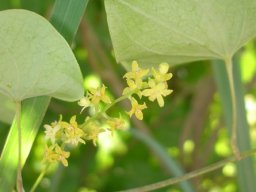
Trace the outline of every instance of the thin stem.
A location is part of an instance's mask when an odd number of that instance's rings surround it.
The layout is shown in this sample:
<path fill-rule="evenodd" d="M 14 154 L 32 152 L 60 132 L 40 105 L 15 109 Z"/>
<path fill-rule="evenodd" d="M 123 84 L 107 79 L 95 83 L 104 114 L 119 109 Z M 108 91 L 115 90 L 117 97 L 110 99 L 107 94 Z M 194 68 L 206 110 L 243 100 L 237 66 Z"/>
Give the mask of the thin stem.
<path fill-rule="evenodd" d="M 138 90 L 134 91 L 126 95 L 123 95 L 112 102 L 112 103 L 105 107 L 101 113 L 104 113 L 108 110 L 113 106 L 119 102 L 122 102 L 120 101 L 124 100 L 128 98 L 137 91 Z"/>
<path fill-rule="evenodd" d="M 47 166 L 46 164 L 46 166 L 40 174 L 36 180 L 30 191 L 30 192 L 34 192 L 42 180 L 48 169 L 50 165 L 49 163 Z"/>
<path fill-rule="evenodd" d="M 97 113 L 88 120 L 91 121 L 92 121 L 96 119 L 107 112 L 109 109 L 119 102 L 120 102 L 128 98 L 133 94 L 137 92 L 139 90 L 135 89 L 137 90 L 132 91 L 129 93 L 125 95 L 123 95 L 116 99 L 111 103 L 108 105 L 101 111 Z M 88 123 L 89 122 L 85 122 L 80 126 L 82 126 Z"/>
<path fill-rule="evenodd" d="M 21 103 L 20 101 L 16 101 L 16 117 L 18 132 L 18 161 L 17 178 L 16 183 L 17 191 L 19 192 L 23 192 L 22 174 L 22 158 L 21 160 L 22 154 L 22 141 L 21 124 Z"/>
<path fill-rule="evenodd" d="M 227 72 L 230 89 L 231 100 L 232 104 L 232 121 L 231 138 L 231 147 L 233 152 L 237 159 L 241 158 L 240 157 L 240 152 L 238 147 L 237 138 L 237 114 L 236 97 L 234 85 L 233 71 L 233 67 L 232 58 L 228 58 L 225 60 L 225 64 Z"/>
<path fill-rule="evenodd" d="M 132 91 L 127 94 L 121 96 L 114 101 L 103 109 L 104 110 L 100 112 L 100 114 L 104 113 L 108 110 L 113 106 L 119 102 L 128 98 L 132 95 L 139 91 L 140 91 L 149 87 L 147 84 L 146 86 L 144 86 L 140 89 L 136 89 Z"/>
<path fill-rule="evenodd" d="M 244 159 L 250 156 L 255 155 L 256 151 L 256 149 L 252 149 L 254 150 L 247 151 L 241 154 L 240 155 L 240 159 L 238 160 L 234 155 L 228 158 L 210 165 L 206 167 L 196 170 L 179 177 L 169 179 L 159 182 L 148 185 L 145 186 L 132 189 L 120 191 L 121 192 L 138 192 L 151 191 L 165 187 L 193 178 L 215 170 L 220 168 L 224 166 L 226 164 L 230 162 L 236 162 L 240 160 Z"/>

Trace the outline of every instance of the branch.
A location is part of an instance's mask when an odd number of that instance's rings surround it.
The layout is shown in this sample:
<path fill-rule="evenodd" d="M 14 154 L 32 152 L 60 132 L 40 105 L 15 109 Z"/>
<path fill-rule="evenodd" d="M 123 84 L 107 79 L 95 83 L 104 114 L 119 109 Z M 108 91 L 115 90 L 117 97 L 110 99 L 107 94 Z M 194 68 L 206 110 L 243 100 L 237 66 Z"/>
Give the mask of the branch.
<path fill-rule="evenodd" d="M 238 160 L 235 155 L 232 156 L 223 160 L 210 165 L 200 169 L 193 171 L 182 176 L 165 180 L 155 183 L 151 184 L 141 187 L 131 189 L 127 190 L 119 191 L 122 192 L 138 192 L 151 191 L 165 187 L 184 181 L 189 179 L 194 178 L 200 175 L 213 171 L 222 167 L 226 164 L 232 162 L 237 162 L 241 160 L 249 157 L 255 155 L 256 151 L 256 149 L 252 149 L 254 150 L 247 151 L 240 154 L 240 159 Z"/>

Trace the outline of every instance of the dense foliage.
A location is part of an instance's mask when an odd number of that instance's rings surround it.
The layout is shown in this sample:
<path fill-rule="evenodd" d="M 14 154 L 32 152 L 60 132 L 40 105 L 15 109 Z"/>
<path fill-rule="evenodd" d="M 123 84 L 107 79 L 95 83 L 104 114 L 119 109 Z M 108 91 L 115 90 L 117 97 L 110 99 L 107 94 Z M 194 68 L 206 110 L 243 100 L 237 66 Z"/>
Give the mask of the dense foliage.
<path fill-rule="evenodd" d="M 218 67 L 222 62 L 205 60 L 169 67 L 173 77 L 167 76 L 169 90 L 165 86 L 154 90 L 155 82 L 152 78 L 148 86 L 153 89 L 147 89 L 136 95 L 138 99 L 141 94 L 148 97 L 151 102 L 144 98 L 139 101 L 140 104 L 147 102 L 147 110 L 143 110 L 143 115 L 132 110 L 138 103 L 135 99 L 131 99 L 131 103 L 124 100 L 108 111 L 115 117 L 123 117 L 129 128 L 125 130 L 116 130 L 111 134 L 101 134 L 96 142 L 94 138 L 87 139 L 95 142 L 88 142 L 70 150 L 67 168 L 60 163 L 51 164 L 37 191 L 68 191 L 90 192 L 97 191 L 116 191 L 145 185 L 183 174 L 209 165 L 232 155 L 232 151 L 230 147 L 230 132 L 228 128 L 231 124 L 229 114 L 230 101 L 229 88 L 226 77 Z M 127 65 L 133 61 L 127 56 L 136 57 L 135 50 L 128 52 L 126 59 L 124 49 L 114 54 L 112 42 L 119 48 L 118 37 L 111 38 L 104 4 L 103 0 L 89 2 L 77 33 L 71 46 L 81 69 L 84 78 L 83 83 L 86 95 L 89 89 L 90 102 L 96 102 L 91 87 L 97 87 L 103 84 L 102 91 L 107 94 L 108 98 L 101 98 L 105 104 L 110 100 L 122 96 L 124 88 L 127 94 L 134 89 L 135 79 L 131 78 L 133 74 L 126 73 Z M 239 127 L 239 143 L 246 147 L 242 150 L 248 150 L 247 143 L 243 145 L 243 141 L 250 143 L 248 137 L 250 137 L 252 149 L 256 147 L 256 91 L 255 87 L 256 57 L 255 41 L 249 41 L 237 54 L 234 60 L 234 68 L 237 96 L 246 102 L 237 103 Z M 52 99 L 48 108 L 22 172 L 24 189 L 29 190 L 44 167 L 43 160 L 47 143 L 44 131 L 51 126 L 50 122 L 60 121 L 60 113 L 62 117 L 61 121 L 74 124 L 74 114 L 76 114 L 75 123 L 82 124 L 85 116 L 93 113 L 87 109 L 80 114 L 82 103 L 68 102 Z M 155 191 L 167 191 L 171 192 L 186 191 L 208 191 L 215 192 L 219 191 L 228 192 L 243 191 L 244 187 L 238 181 L 248 180 L 245 185 L 254 187 L 254 175 L 242 178 L 239 171 L 250 172 L 255 172 L 255 167 L 251 168 L 251 160 L 255 165 L 255 157 L 247 161 L 242 161 L 237 168 L 236 163 L 228 163 L 222 168 L 182 183 L 177 184 Z M 19 8 L 31 10 L 50 20 L 54 4 L 54 0 L 2 0 L 0 4 L 0 10 Z M 14 113 L 14 106 L 0 97 L 0 101 L 5 105 L 5 109 L 0 109 L 0 151 L 3 149 Z M 249 129 L 243 116 L 245 112 L 245 106 Z M 162 95 L 167 96 L 164 101 L 158 93 L 163 90 Z M 250 170 L 240 167 L 245 162 Z M 122 65 L 116 62 L 115 54 L 119 61 L 125 61 Z M 111 21 L 111 26 L 118 15 L 114 15 Z M 79 137 L 75 144 L 84 143 Z M 211 58 L 218 58 L 217 56 L 204 53 Z M 236 46 L 234 49 L 230 48 L 230 52 L 241 48 Z M 154 64 L 158 64 L 157 59 L 153 59 Z M 121 36 L 126 34 L 119 33 L 115 36 Z M 184 62 L 178 58 L 177 63 Z M 140 105 L 142 111 L 146 106 Z M 184 50 L 185 54 L 192 50 Z M 127 112 L 133 117 L 129 119 Z M 165 40 L 165 33 L 161 40 Z M 191 58 L 186 61 L 192 61 L 194 57 Z M 62 164 L 67 165 L 65 159 Z M 142 63 L 148 61 L 141 59 Z M 132 18 L 127 15 L 127 20 Z M 216 37 L 216 32 L 211 33 Z M 229 43 L 233 38 L 228 38 Z M 170 96 L 171 90 L 175 90 Z"/>

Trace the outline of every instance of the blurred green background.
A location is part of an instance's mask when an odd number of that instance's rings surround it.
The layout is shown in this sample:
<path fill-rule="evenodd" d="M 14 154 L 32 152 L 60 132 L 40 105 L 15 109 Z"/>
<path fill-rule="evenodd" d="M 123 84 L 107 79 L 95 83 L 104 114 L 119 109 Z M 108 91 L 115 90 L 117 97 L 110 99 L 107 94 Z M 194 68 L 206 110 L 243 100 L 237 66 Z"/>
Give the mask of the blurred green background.
<path fill-rule="evenodd" d="M 118 131 L 112 136 L 103 135 L 99 139 L 98 147 L 89 142 L 73 150 L 69 159 L 69 165 L 67 169 L 60 165 L 53 165 L 39 186 L 37 191 L 54 192 L 58 191 L 67 192 L 88 192 L 98 191 L 103 192 L 116 191 L 144 185 L 172 177 L 180 171 L 189 172 L 208 165 L 231 155 L 229 144 L 229 139 L 223 116 L 223 112 L 209 61 L 194 62 L 193 65 L 186 64 L 170 69 L 174 76 L 169 83 L 169 87 L 174 90 L 173 94 L 165 99 L 165 107 L 160 109 L 157 103 L 147 103 L 149 110 L 145 110 L 143 123 L 133 118 L 129 123 L 131 128 L 127 131 Z M 79 63 L 84 77 L 84 89 L 95 84 L 103 83 L 108 87 L 109 93 L 112 97 L 120 96 L 125 85 L 122 77 L 125 72 L 123 67 L 115 61 L 107 24 L 103 0 L 91 0 L 88 5 L 77 34 L 73 42 L 72 47 Z M 245 102 L 247 113 L 247 117 L 250 127 L 250 135 L 253 142 L 252 147 L 256 147 L 256 60 L 255 42 L 249 42 L 239 53 L 239 66 L 242 76 L 245 94 Z M 229 163 L 221 169 L 193 179 L 183 185 L 176 185 L 158 190 L 172 192 L 184 191 L 187 185 L 191 185 L 194 191 L 225 192 L 234 192 L 238 190 L 235 164 Z M 42 125 L 23 171 L 24 186 L 28 191 L 42 169 L 42 159 L 45 145 L 43 127 Z M 15 8 L 29 9 L 49 19 L 54 2 L 53 0 L 0 0 L 0 10 Z M 47 124 L 59 118 L 59 114 L 62 114 L 64 119 L 68 121 L 72 115 L 80 113 L 80 107 L 75 103 L 68 103 L 53 99 L 42 124 Z M 0 122 L 0 151 L 4 144 L 10 125 Z M 124 102 L 110 112 L 114 115 L 123 114 L 125 110 L 129 110 L 130 105 Z M 83 113 L 77 117 L 81 122 L 87 113 Z M 178 166 L 182 169 L 174 173 L 172 167 Z"/>

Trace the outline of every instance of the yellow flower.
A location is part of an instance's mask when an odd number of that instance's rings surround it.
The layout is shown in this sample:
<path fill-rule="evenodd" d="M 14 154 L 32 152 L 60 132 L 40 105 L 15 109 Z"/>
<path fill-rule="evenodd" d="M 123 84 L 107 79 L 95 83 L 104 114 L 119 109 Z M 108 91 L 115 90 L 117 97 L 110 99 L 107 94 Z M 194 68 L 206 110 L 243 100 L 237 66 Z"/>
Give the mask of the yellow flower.
<path fill-rule="evenodd" d="M 142 91 L 142 95 L 146 96 L 148 97 L 150 101 L 155 101 L 153 100 L 157 99 L 159 106 L 162 107 L 164 106 L 164 103 L 163 96 L 166 96 L 172 93 L 172 90 L 169 90 L 166 82 L 162 83 L 155 84 L 157 83 L 155 81 L 151 79 L 150 81 L 149 79 L 149 85 L 150 89 L 146 89 Z"/>
<path fill-rule="evenodd" d="M 62 148 L 58 146 L 60 145 L 55 144 L 48 147 L 47 145 L 46 150 L 46 151 L 44 155 L 44 161 L 46 161 L 50 163 L 58 161 L 62 161 L 61 162 L 64 166 L 68 166 L 68 163 L 66 159 L 70 156 L 70 153 L 65 151 L 61 149 Z"/>
<path fill-rule="evenodd" d="M 57 156 L 57 160 L 60 161 L 61 161 L 62 164 L 66 167 L 68 166 L 68 162 L 67 159 L 70 155 L 70 152 L 67 152 L 61 149 L 61 146 L 60 148 L 57 144 L 55 147 L 55 152 Z"/>
<path fill-rule="evenodd" d="M 131 93 L 131 92 L 136 90 L 137 88 L 137 86 L 134 81 L 135 80 L 127 79 L 127 83 L 128 87 L 126 87 L 123 91 L 122 95 L 125 95 Z"/>
<path fill-rule="evenodd" d="M 97 89 L 91 88 L 90 91 L 89 97 L 91 101 L 91 104 L 92 102 L 95 106 L 96 105 L 101 101 L 105 103 L 111 103 L 111 101 L 109 97 L 107 96 L 105 91 L 106 87 L 104 85 L 101 87 L 95 88 Z"/>
<path fill-rule="evenodd" d="M 129 79 L 127 79 L 128 88 L 127 86 L 123 91 L 122 95 L 128 95 L 132 93 L 136 93 L 141 99 L 142 94 L 141 96 L 141 88 L 142 90 L 143 86 L 145 86 L 148 84 L 143 82 L 137 83 L 134 82 L 136 81 Z"/>
<path fill-rule="evenodd" d="M 85 133 L 84 139 L 85 138 L 87 140 L 92 140 L 94 145 L 96 146 L 96 142 L 99 134 L 104 131 L 100 126 L 98 122 L 93 120 L 91 122 L 91 120 L 89 117 L 86 121 L 88 122 L 84 125 L 83 130 Z"/>
<path fill-rule="evenodd" d="M 45 130 L 46 128 L 45 132 L 45 136 L 46 140 L 50 139 L 51 143 L 54 144 L 56 139 L 56 135 L 57 133 L 61 128 L 60 124 L 56 122 L 55 122 L 50 125 L 44 125 Z"/>
<path fill-rule="evenodd" d="M 169 69 L 169 65 L 166 63 L 163 63 L 159 64 L 159 69 L 158 71 L 153 68 L 152 67 L 152 72 L 154 79 L 155 77 L 156 82 L 164 82 L 171 79 L 172 77 L 172 73 L 167 73 Z"/>
<path fill-rule="evenodd" d="M 143 77 L 144 77 L 149 73 L 149 69 L 144 70 L 144 69 L 139 68 L 137 61 L 133 61 L 132 64 L 132 70 L 131 72 L 127 72 L 124 76 L 124 78 L 128 79 L 132 79 L 134 80 L 136 84 L 141 84 L 142 82 Z"/>
<path fill-rule="evenodd" d="M 82 129 L 78 128 L 78 125 L 76 121 L 76 116 L 72 116 L 74 117 L 71 117 L 70 122 L 69 124 L 65 122 L 62 123 L 63 128 L 65 128 L 64 132 L 65 134 L 65 143 L 68 143 L 75 146 L 78 145 L 79 142 L 85 144 L 85 141 L 81 138 L 85 135 Z"/>
<path fill-rule="evenodd" d="M 130 111 L 127 113 L 131 116 L 130 117 L 134 114 L 135 114 L 136 118 L 140 120 L 144 119 L 143 118 L 143 115 L 142 110 L 148 107 L 146 105 L 144 102 L 142 105 L 138 104 L 137 100 L 133 98 L 131 100 L 132 107 Z"/>
<path fill-rule="evenodd" d="M 91 105 L 91 103 L 88 97 L 84 97 L 82 98 L 78 101 L 78 105 L 82 107 L 84 108 L 82 108 L 80 113 L 82 113 L 83 110 Z"/>
<path fill-rule="evenodd" d="M 50 147 L 46 146 L 46 150 L 44 154 L 44 161 L 50 162 L 51 163 L 57 161 L 57 156 L 54 150 L 55 146 L 56 145 L 51 145 Z"/>
<path fill-rule="evenodd" d="M 120 130 L 124 130 L 126 128 L 125 123 L 125 122 L 121 117 L 119 118 L 112 118 L 108 120 L 107 119 L 107 123 L 110 127 L 110 130 L 113 131 L 117 129 Z"/>

